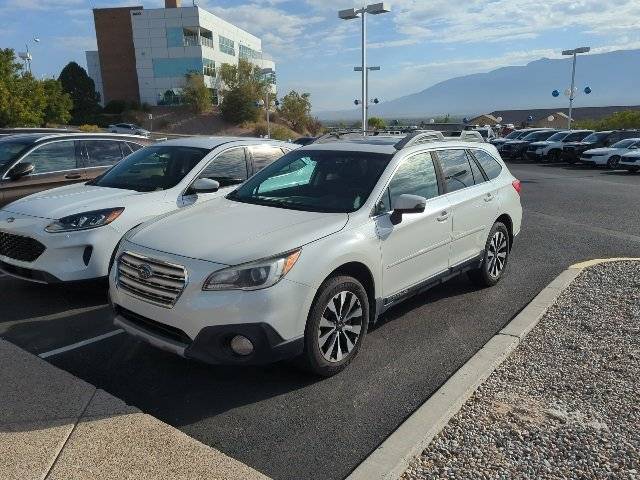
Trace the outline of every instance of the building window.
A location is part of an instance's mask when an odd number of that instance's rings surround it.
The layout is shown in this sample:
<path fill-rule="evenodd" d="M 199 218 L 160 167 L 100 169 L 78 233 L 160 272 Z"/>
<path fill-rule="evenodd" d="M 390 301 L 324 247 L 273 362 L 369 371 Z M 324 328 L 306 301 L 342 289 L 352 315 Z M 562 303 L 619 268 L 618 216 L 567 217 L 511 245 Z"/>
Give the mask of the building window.
<path fill-rule="evenodd" d="M 213 77 L 216 75 L 215 68 L 215 62 L 212 60 L 205 58 L 203 58 L 203 74 L 209 76 Z"/>
<path fill-rule="evenodd" d="M 256 51 L 244 45 L 240 44 L 239 45 L 239 58 L 247 59 L 248 60 L 257 59 L 261 58 L 261 52 Z"/>
<path fill-rule="evenodd" d="M 219 36 L 219 47 L 221 52 L 231 55 L 235 56 L 235 43 L 234 41 L 222 36 Z"/>
<path fill-rule="evenodd" d="M 152 60 L 153 64 L 154 78 L 182 77 L 191 72 L 203 72 L 203 59 L 195 57 L 196 58 L 156 58 Z"/>

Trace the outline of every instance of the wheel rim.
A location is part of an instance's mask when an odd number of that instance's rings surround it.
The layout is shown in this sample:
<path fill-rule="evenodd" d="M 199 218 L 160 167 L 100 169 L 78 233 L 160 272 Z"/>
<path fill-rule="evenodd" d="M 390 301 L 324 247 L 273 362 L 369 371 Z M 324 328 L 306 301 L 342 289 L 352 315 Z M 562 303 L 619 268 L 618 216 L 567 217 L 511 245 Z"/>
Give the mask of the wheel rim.
<path fill-rule="evenodd" d="M 492 236 L 487 254 L 487 264 L 488 272 L 494 279 L 500 276 L 505 266 L 508 253 L 508 243 L 506 235 L 502 231 L 498 231 Z"/>
<path fill-rule="evenodd" d="M 361 303 L 357 296 L 352 292 L 344 290 L 338 293 L 330 300 L 325 308 L 319 323 L 318 340 L 318 345 L 321 353 L 326 360 L 332 363 L 340 362 L 352 353 L 357 343 L 361 333 L 363 322 L 363 312 Z"/>
<path fill-rule="evenodd" d="M 617 157 L 613 157 L 609 159 L 608 163 L 610 168 L 614 169 L 618 166 L 619 160 L 619 158 Z"/>

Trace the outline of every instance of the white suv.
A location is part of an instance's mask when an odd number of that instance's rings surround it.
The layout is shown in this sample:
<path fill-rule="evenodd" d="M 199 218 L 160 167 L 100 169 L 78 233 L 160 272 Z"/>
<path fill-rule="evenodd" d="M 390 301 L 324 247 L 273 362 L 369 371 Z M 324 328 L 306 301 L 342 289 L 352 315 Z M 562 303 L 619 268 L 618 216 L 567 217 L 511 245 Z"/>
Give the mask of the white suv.
<path fill-rule="evenodd" d="M 138 225 L 159 215 L 178 209 L 182 209 L 228 193 L 254 173 L 299 146 L 278 141 L 230 137 L 192 137 L 166 141 L 140 149 L 119 162 L 109 170 L 89 182 L 56 188 L 31 195 L 11 203 L 0 210 L 0 271 L 30 281 L 41 283 L 56 283 L 106 277 L 117 245 L 127 231 Z"/>
<path fill-rule="evenodd" d="M 312 145 L 290 152 L 226 196 L 158 219 L 132 230 L 121 242 L 110 276 L 110 296 L 117 326 L 156 346 L 179 355 L 212 363 L 253 364 L 297 357 L 314 373 L 328 377 L 340 371 L 354 358 L 364 340 L 368 324 L 397 302 L 466 271 L 479 286 L 495 285 L 503 275 L 515 236 L 519 233 L 521 223 L 520 182 L 512 176 L 492 145 L 458 141 L 421 143 L 420 133 L 395 145 L 377 137 Z"/>

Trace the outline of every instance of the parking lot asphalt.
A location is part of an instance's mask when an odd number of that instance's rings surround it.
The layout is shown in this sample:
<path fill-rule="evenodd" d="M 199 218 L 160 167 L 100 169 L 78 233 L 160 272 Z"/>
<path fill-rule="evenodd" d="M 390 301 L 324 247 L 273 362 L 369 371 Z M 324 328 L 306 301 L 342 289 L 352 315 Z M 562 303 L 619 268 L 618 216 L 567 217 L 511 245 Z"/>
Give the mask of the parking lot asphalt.
<path fill-rule="evenodd" d="M 247 368 L 213 367 L 180 359 L 119 334 L 50 356 L 47 360 L 206 443 L 276 479 L 339 479 L 345 477 L 433 392 L 528 303 L 546 285 L 567 266 L 586 259 L 617 256 L 637 256 L 640 246 L 640 175 L 553 165 L 509 164 L 513 173 L 522 180 L 524 216 L 522 233 L 516 240 L 506 276 L 497 287 L 477 291 L 463 276 L 395 307 L 371 330 L 357 359 L 345 372 L 326 380 L 313 379 L 285 364 Z M 3 312 L 0 322 L 0 336 L 39 355 L 113 332 L 103 285 L 95 284 L 54 288 L 29 284 L 6 277 L 0 277 L 0 300 Z"/>

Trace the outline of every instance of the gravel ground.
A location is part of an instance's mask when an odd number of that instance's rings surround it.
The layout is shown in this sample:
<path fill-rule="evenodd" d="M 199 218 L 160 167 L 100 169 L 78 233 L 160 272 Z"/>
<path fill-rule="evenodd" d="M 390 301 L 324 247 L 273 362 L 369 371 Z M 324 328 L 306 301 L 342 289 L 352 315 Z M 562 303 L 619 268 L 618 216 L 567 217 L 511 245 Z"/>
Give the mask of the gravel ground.
<path fill-rule="evenodd" d="M 640 480 L 640 379 L 640 262 L 619 262 L 599 265 L 585 270 L 561 296 L 517 349 L 488 379 L 403 475 L 402 480 L 442 478 L 469 479 L 625 479 Z"/>

